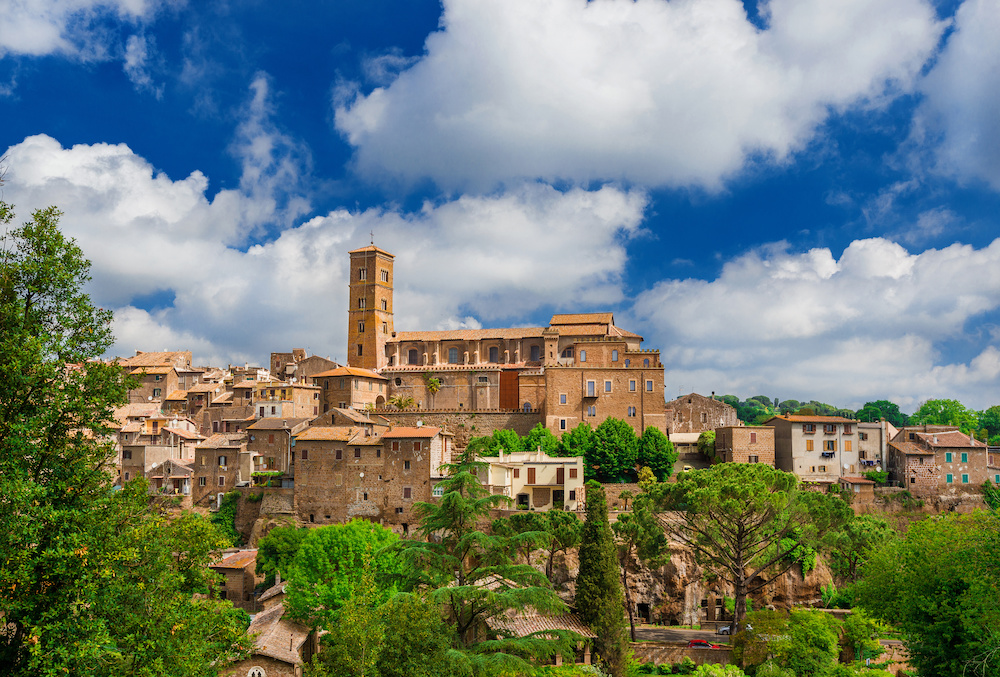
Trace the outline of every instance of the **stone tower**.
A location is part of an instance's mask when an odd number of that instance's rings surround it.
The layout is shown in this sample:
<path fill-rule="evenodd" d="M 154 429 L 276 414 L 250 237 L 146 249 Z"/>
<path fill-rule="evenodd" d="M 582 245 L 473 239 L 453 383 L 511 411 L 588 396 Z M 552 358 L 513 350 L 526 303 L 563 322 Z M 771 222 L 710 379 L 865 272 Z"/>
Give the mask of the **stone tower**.
<path fill-rule="evenodd" d="M 386 341 L 393 335 L 393 255 L 372 245 L 348 252 L 350 256 L 349 304 L 348 315 L 348 343 L 347 360 L 348 366 L 373 370 L 378 370 L 388 365 L 385 350 Z"/>

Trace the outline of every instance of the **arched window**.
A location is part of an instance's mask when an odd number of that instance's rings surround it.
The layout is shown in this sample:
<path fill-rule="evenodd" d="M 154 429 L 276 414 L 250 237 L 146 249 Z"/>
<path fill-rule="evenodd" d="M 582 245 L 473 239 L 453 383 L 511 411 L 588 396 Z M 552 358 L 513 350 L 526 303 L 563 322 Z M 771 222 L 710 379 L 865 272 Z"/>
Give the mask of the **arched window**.
<path fill-rule="evenodd" d="M 523 406 L 523 409 L 524 413 L 531 413 L 532 409 L 531 403 L 529 402 L 525 402 Z"/>
<path fill-rule="evenodd" d="M 408 354 L 408 365 L 419 365 L 419 352 L 415 349 L 409 349 Z"/>
<path fill-rule="evenodd" d="M 451 364 L 458 364 L 458 350 L 455 346 L 448 349 L 448 362 Z"/>
<path fill-rule="evenodd" d="M 650 366 L 650 362 L 648 358 L 645 358 L 644 361 L 643 365 L 644 367 L 648 367 Z"/>

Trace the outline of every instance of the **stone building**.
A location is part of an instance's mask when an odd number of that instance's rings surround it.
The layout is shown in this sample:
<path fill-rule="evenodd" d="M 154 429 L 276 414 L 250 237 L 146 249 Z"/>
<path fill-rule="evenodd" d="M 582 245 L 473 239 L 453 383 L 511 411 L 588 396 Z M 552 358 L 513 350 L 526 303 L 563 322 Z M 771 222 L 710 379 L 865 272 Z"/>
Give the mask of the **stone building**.
<path fill-rule="evenodd" d="M 334 408 L 342 409 L 353 408 L 359 410 L 370 408 L 381 408 L 386 405 L 388 398 L 387 378 L 373 371 L 355 367 L 340 367 L 319 373 L 311 377 L 312 384 L 319 388 L 321 393 L 322 413 Z"/>
<path fill-rule="evenodd" d="M 310 383 L 313 375 L 336 368 L 341 365 L 330 359 L 317 356 L 307 356 L 304 349 L 295 349 L 290 353 L 282 353 L 272 352 L 270 360 L 270 373 L 279 379 L 289 382 Z"/>
<path fill-rule="evenodd" d="M 265 417 L 257 420 L 246 428 L 248 436 L 247 449 L 251 456 L 254 472 L 263 471 L 278 471 L 286 474 L 289 478 L 293 477 L 292 469 L 293 465 L 291 444 L 292 436 L 308 426 L 310 418 L 275 418 Z"/>
<path fill-rule="evenodd" d="M 204 505 L 218 500 L 218 496 L 232 490 L 238 482 L 249 482 L 251 470 L 250 458 L 246 450 L 246 437 L 242 434 L 231 434 L 219 433 L 213 435 L 196 447 L 194 468 L 195 476 L 192 495 L 194 504 Z"/>
<path fill-rule="evenodd" d="M 311 418 L 319 415 L 320 391 L 318 387 L 311 384 L 278 382 L 258 382 L 253 389 L 253 404 L 257 418 L 271 417 L 282 418 Z"/>
<path fill-rule="evenodd" d="M 914 494 L 924 496 L 976 492 L 985 480 L 994 478 L 989 467 L 987 446 L 963 433 L 954 427 L 924 425 L 916 427 L 904 427 L 889 441 L 887 464 L 890 480 L 909 490 Z"/>
<path fill-rule="evenodd" d="M 775 441 L 774 428 L 770 426 L 726 426 L 715 429 L 715 442 L 716 454 L 721 462 L 752 463 L 763 463 L 773 467 L 775 463 Z"/>
<path fill-rule="evenodd" d="M 774 427 L 775 467 L 796 474 L 802 481 L 826 484 L 838 483 L 841 477 L 858 474 L 858 422 L 848 418 L 829 416 L 785 415 L 772 417 L 765 424 Z"/>
<path fill-rule="evenodd" d="M 225 552 L 221 560 L 211 565 L 211 569 L 222 576 L 222 583 L 216 587 L 216 593 L 220 599 L 225 599 L 231 601 L 234 607 L 243 609 L 250 613 L 255 613 L 257 609 L 257 601 L 253 594 L 256 585 L 264 580 L 263 576 L 256 575 L 256 549 L 250 549 Z"/>
<path fill-rule="evenodd" d="M 556 314 L 545 327 L 396 332 L 393 321 L 393 255 L 372 245 L 350 252 L 350 272 L 348 322 L 348 367 L 380 373 L 387 381 L 386 402 L 395 396 L 412 397 L 417 409 L 469 412 L 508 411 L 540 412 L 547 427 L 558 435 L 584 421 L 596 426 L 609 417 L 624 419 L 640 434 L 649 425 L 666 432 L 663 399 L 663 370 L 658 350 L 642 348 L 642 337 L 616 326 L 612 313 Z M 344 397 L 328 401 L 330 407 L 349 403 Z"/>
<path fill-rule="evenodd" d="M 140 384 L 129 392 L 129 403 L 154 402 L 160 403 L 167 396 L 177 390 L 182 390 L 196 382 L 199 371 L 191 368 L 192 355 L 190 351 L 173 351 L 151 352 L 136 351 L 136 355 L 128 358 L 119 358 L 118 363 L 131 375 L 140 379 Z"/>
<path fill-rule="evenodd" d="M 737 416 L 735 408 L 721 401 L 695 393 L 691 393 L 666 403 L 665 407 L 666 417 L 666 425 L 669 433 L 699 433 L 729 426 L 739 426 L 740 422 Z"/>

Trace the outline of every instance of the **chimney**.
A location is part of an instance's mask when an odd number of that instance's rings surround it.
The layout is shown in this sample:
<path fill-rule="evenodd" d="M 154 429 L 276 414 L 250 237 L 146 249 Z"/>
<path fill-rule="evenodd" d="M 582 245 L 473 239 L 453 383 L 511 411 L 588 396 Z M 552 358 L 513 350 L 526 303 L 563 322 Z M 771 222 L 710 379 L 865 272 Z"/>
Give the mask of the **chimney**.
<path fill-rule="evenodd" d="M 938 438 L 936 434 L 934 434 L 932 440 L 933 438 L 933 444 L 936 446 L 938 443 Z"/>

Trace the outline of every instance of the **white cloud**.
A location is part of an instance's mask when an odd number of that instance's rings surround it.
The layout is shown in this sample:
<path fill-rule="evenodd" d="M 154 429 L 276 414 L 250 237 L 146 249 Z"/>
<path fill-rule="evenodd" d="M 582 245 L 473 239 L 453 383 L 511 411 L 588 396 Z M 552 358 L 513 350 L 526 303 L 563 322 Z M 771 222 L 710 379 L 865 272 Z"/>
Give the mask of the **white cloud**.
<path fill-rule="evenodd" d="M 109 18 L 128 23 L 138 23 L 153 16 L 160 7 L 178 3 L 168 0 L 10 0 L 3 5 L 3 19 L 0 23 L 0 57 L 10 54 L 15 55 L 38 56 L 57 54 L 85 60 L 105 60 L 113 51 L 111 39 L 102 21 Z"/>
<path fill-rule="evenodd" d="M 264 362 L 269 351 L 303 347 L 342 359 L 346 333 L 348 251 L 367 242 L 372 230 L 379 245 L 397 254 L 397 329 L 451 328 L 479 325 L 479 318 L 519 317 L 537 307 L 609 307 L 622 301 L 620 283 L 625 260 L 624 240 L 637 233 L 646 204 L 645 194 L 606 187 L 592 193 L 578 188 L 562 193 L 546 185 L 525 184 L 504 194 L 428 204 L 414 214 L 386 208 L 355 213 L 342 209 L 285 230 L 274 239 L 242 251 L 237 248 L 265 214 L 277 215 L 268 177 L 284 172 L 267 137 L 257 146 L 248 135 L 246 190 L 220 191 L 211 201 L 205 196 L 209 180 L 198 171 L 185 179 L 171 180 L 123 145 L 97 144 L 64 148 L 49 136 L 33 136 L 8 149 L 9 167 L 4 195 L 24 218 L 32 209 L 55 203 L 65 212 L 61 225 L 93 262 L 91 292 L 97 303 L 117 310 L 115 352 L 128 355 L 135 349 L 193 349 L 198 363 Z M 174 300 L 151 313 L 134 307 L 134 299 L 156 293 Z M 250 109 L 266 109 L 257 88 Z"/>
<path fill-rule="evenodd" d="M 445 0 L 441 31 L 429 35 L 424 56 L 390 84 L 336 105 L 336 127 L 356 149 L 356 164 L 365 176 L 413 181 L 429 176 L 446 188 L 485 187 L 522 177 L 583 182 L 625 179 L 649 185 L 720 187 L 725 177 L 739 170 L 752 155 L 780 161 L 807 143 L 830 111 L 860 104 L 877 105 L 898 91 L 910 89 L 923 64 L 934 51 L 943 26 L 926 0 L 839 0 L 772 0 L 767 6 L 768 28 L 759 30 L 748 21 L 739 0 L 550 0 Z"/>
<path fill-rule="evenodd" d="M 129 79 L 138 91 L 150 93 L 158 99 L 162 99 L 163 91 L 163 85 L 155 85 L 150 70 L 150 62 L 155 52 L 155 42 L 153 38 L 148 38 L 144 35 L 132 35 L 127 39 L 125 51 L 123 69 Z"/>
<path fill-rule="evenodd" d="M 669 393 L 679 383 L 688 390 L 749 395 L 762 392 L 785 399 L 819 398 L 845 406 L 860 406 L 864 401 L 886 397 L 912 409 L 924 398 L 956 397 L 970 406 L 985 407 L 1000 375 L 1000 353 L 995 345 L 986 345 L 966 364 L 941 353 L 941 343 L 961 338 L 968 322 L 1000 307 L 1000 238 L 981 250 L 959 244 L 914 254 L 883 238 L 854 241 L 836 260 L 826 248 L 792 254 L 783 243 L 752 252 L 726 264 L 717 280 L 666 280 L 638 297 L 630 313 L 637 326 L 661 346 Z"/>
<path fill-rule="evenodd" d="M 914 142 L 935 149 L 938 169 L 966 180 L 981 180 L 1000 191 L 1000 131 L 996 119 L 1000 104 L 1000 21 L 1000 5 L 994 0 L 965 0 L 956 13 L 955 30 L 932 70 L 920 86 L 926 98 L 915 116 Z"/>

